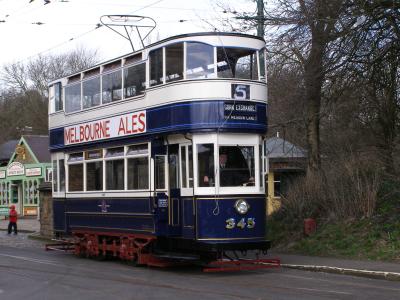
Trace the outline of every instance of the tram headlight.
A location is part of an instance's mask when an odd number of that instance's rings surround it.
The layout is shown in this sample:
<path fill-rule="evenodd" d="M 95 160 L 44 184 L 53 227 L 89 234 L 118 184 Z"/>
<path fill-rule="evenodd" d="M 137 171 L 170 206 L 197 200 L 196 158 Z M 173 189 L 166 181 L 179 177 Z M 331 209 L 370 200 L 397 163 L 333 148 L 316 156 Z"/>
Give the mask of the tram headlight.
<path fill-rule="evenodd" d="M 234 206 L 236 210 L 239 214 L 246 214 L 250 208 L 250 206 L 247 202 L 247 201 L 243 199 L 240 199 L 236 201 Z"/>

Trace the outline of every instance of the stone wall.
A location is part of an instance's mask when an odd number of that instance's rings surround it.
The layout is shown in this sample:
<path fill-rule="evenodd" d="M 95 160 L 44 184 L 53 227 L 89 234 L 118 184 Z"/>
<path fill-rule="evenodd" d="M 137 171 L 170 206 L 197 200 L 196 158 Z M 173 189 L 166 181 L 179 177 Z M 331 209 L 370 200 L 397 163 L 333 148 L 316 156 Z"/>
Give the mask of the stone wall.
<path fill-rule="evenodd" d="M 50 182 L 44 182 L 39 186 L 40 196 L 40 232 L 41 236 L 52 238 L 53 236 L 53 216 L 52 193 L 52 187 Z"/>

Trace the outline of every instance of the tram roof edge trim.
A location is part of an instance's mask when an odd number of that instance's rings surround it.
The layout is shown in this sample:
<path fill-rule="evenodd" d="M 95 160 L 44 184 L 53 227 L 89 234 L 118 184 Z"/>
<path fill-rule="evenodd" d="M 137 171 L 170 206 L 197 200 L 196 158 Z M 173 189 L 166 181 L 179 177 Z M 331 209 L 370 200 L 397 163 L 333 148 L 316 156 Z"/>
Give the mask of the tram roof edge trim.
<path fill-rule="evenodd" d="M 48 83 L 49 87 L 55 83 L 61 81 L 61 79 L 70 77 L 85 72 L 92 70 L 104 65 L 117 61 L 135 53 L 139 53 L 143 51 L 153 47 L 167 42 L 176 39 L 180 39 L 188 37 L 197 36 L 232 36 L 250 38 L 259 40 L 265 42 L 264 38 L 258 36 L 247 34 L 242 33 L 224 32 L 198 32 L 196 33 L 191 33 L 176 35 L 169 37 L 148 45 L 144 48 L 137 51 L 127 53 L 117 57 L 94 65 L 88 68 L 80 70 L 80 71 L 72 73 L 52 81 Z"/>

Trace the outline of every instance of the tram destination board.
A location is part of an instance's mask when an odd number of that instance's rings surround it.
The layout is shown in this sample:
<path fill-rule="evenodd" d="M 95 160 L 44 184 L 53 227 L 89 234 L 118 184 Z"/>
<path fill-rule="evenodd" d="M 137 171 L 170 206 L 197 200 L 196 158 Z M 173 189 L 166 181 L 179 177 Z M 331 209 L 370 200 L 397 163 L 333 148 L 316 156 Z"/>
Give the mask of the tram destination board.
<path fill-rule="evenodd" d="M 257 105 L 252 103 L 244 102 L 235 102 L 233 103 L 225 103 L 224 106 L 224 115 L 225 119 L 231 120 L 242 121 L 257 121 Z"/>

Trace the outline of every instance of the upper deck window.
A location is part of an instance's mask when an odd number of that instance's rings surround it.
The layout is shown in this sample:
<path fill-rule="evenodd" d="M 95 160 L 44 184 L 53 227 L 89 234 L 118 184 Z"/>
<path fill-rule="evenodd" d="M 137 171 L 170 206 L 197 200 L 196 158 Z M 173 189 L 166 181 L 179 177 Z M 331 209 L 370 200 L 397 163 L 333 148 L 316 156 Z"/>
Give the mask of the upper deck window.
<path fill-rule="evenodd" d="M 63 110 L 62 91 L 62 86 L 61 82 L 59 82 L 52 84 L 49 88 L 49 112 L 52 113 L 58 112 Z"/>
<path fill-rule="evenodd" d="M 116 71 L 106 74 L 102 75 L 102 102 L 103 104 L 112 102 L 117 101 L 122 99 L 122 77 L 121 70 L 116 70 Z"/>
<path fill-rule="evenodd" d="M 127 98 L 137 96 L 143 94 L 145 89 L 146 75 L 146 64 L 144 63 L 140 63 L 142 64 L 135 65 L 124 69 L 124 98 Z"/>
<path fill-rule="evenodd" d="M 54 84 L 54 90 L 55 112 L 63 110 L 62 93 L 62 86 L 60 82 Z"/>
<path fill-rule="evenodd" d="M 209 78 L 215 78 L 214 69 L 214 48 L 211 46 L 206 44 L 194 42 L 187 42 L 186 61 L 186 79 Z"/>
<path fill-rule="evenodd" d="M 178 43 L 180 44 L 175 44 L 168 46 L 165 48 L 166 54 L 166 82 L 169 82 L 183 79 L 183 62 L 184 54 L 183 43 Z"/>
<path fill-rule="evenodd" d="M 257 51 L 252 49 L 233 48 L 217 47 L 217 62 L 218 78 L 234 78 L 256 80 L 258 79 L 257 56 Z"/>
<path fill-rule="evenodd" d="M 150 86 L 154 86 L 157 85 L 162 84 L 164 80 L 163 75 L 163 48 L 161 48 L 151 52 L 149 56 L 150 64 Z"/>
<path fill-rule="evenodd" d="M 88 80 L 87 80 L 82 83 L 83 93 L 83 108 L 88 108 L 100 105 L 100 78 L 101 77 L 97 76 L 93 78 Z"/>
<path fill-rule="evenodd" d="M 265 48 L 259 51 L 259 58 L 260 76 L 260 80 L 266 81 L 266 69 L 265 52 Z"/>
<path fill-rule="evenodd" d="M 77 83 L 75 84 L 69 85 L 65 87 L 65 103 L 66 111 L 67 113 L 72 112 L 79 111 L 81 108 L 81 83 Z"/>

